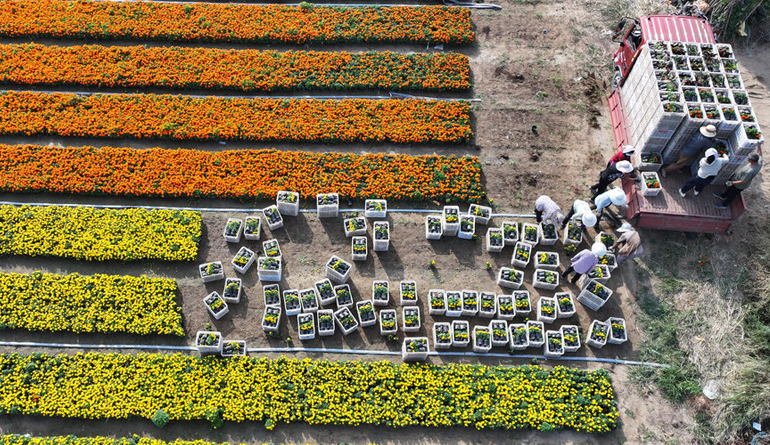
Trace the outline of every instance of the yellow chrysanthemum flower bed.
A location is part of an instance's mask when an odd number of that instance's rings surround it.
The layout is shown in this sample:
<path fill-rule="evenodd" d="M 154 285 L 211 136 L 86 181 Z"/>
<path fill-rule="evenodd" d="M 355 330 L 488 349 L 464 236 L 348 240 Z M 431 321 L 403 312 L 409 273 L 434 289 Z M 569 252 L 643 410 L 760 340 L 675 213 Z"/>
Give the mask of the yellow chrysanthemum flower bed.
<path fill-rule="evenodd" d="M 45 274 L 37 272 L 30 274 L 0 273 L 0 329 L 25 329 L 32 331 L 100 332 L 104 333 L 125 332 L 135 334 L 169 334 L 184 336 L 180 309 L 175 301 L 176 281 L 172 279 L 107 275 L 81 276 L 77 273 L 68 275 Z"/>
<path fill-rule="evenodd" d="M 99 436 L 92 437 L 60 436 L 38 437 L 28 437 L 18 434 L 8 434 L 10 435 L 0 436 L 0 445 L 230 445 L 230 443 L 223 443 L 211 442 L 203 440 L 193 440 L 191 441 L 178 439 L 168 442 L 158 439 L 142 437 L 135 435 L 132 437 L 114 438 Z M 276 445 L 264 443 L 263 445 Z"/>
<path fill-rule="evenodd" d="M 96 261 L 158 259 L 171 261 L 180 260 L 194 260 L 198 253 L 198 246 L 201 235 L 201 216 L 199 212 L 174 210 L 120 209 L 98 209 L 90 207 L 20 206 L 2 205 L 0 209 L 0 255 L 54 256 Z"/>
<path fill-rule="evenodd" d="M 150 418 L 161 408 L 172 419 L 213 419 L 218 412 L 225 421 L 264 421 L 269 428 L 276 424 L 302 421 L 311 424 L 412 426 L 462 426 L 480 429 L 497 428 L 511 429 L 534 428 L 545 430 L 565 428 L 578 431 L 603 433 L 615 428 L 618 415 L 610 378 L 605 370 L 589 372 L 557 366 L 549 371 L 533 365 L 512 367 L 453 364 L 441 366 L 426 364 L 396 364 L 389 362 L 304 360 L 239 357 L 225 360 L 213 357 L 202 358 L 177 354 L 124 354 L 26 355 L 0 354 L 0 414 L 34 414 L 67 418 L 122 419 L 132 416 Z"/>

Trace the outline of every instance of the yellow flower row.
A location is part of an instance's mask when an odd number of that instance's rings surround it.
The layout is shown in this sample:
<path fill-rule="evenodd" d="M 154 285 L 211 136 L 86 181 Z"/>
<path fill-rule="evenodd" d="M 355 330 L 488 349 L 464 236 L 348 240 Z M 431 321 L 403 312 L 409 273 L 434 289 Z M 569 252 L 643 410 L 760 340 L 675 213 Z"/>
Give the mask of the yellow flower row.
<path fill-rule="evenodd" d="M 176 281 L 172 279 L 107 275 L 81 276 L 77 273 L 68 275 L 44 274 L 38 271 L 31 274 L 0 273 L 0 329 L 25 329 L 32 331 L 100 332 L 104 333 L 125 332 L 135 334 L 169 334 L 184 336 L 180 309 L 175 301 Z"/>
<path fill-rule="evenodd" d="M 212 418 L 215 412 L 225 421 L 264 421 L 268 429 L 280 422 L 287 423 L 301 421 L 309 424 L 414 426 L 462 426 L 480 429 L 566 428 L 578 431 L 604 433 L 614 428 L 618 417 L 611 381 L 605 370 L 590 372 L 558 366 L 549 371 L 533 365 L 513 367 L 454 364 L 441 366 L 426 364 L 417 365 L 354 361 L 347 362 L 239 357 L 227 360 L 180 355 L 154 354 L 125 355 L 121 354 L 26 355 L 0 354 L 0 368 L 3 372 L 0 388 L 0 413 L 96 419 L 150 418 L 161 408 L 171 420 Z"/>
<path fill-rule="evenodd" d="M 0 208 L 0 255 L 54 256 L 97 261 L 155 259 L 172 261 L 181 260 L 194 260 L 198 253 L 198 245 L 201 235 L 201 216 L 199 212 L 170 210 L 122 209 L 99 209 L 88 207 L 30 206 L 17 207 L 3 204 Z"/>
<path fill-rule="evenodd" d="M 0 445 L 231 445 L 228 443 L 219 443 L 202 440 L 192 440 L 192 441 L 177 439 L 171 442 L 134 435 L 133 437 L 115 438 L 100 436 L 90 437 L 62 436 L 30 437 L 19 434 L 9 434 L 0 437 Z"/>

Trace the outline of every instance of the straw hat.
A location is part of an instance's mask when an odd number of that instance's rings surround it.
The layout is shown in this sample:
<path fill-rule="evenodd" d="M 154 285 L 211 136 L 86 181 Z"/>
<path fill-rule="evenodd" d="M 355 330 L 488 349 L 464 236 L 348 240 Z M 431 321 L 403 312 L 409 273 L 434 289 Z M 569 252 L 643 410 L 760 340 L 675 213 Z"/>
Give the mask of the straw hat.
<path fill-rule="evenodd" d="M 632 226 L 629 222 L 624 222 L 617 230 L 617 232 L 626 232 L 634 230 Z"/>
<path fill-rule="evenodd" d="M 717 129 L 714 125 L 710 124 L 705 126 L 700 127 L 700 131 L 703 136 L 710 138 L 716 137 L 717 133 Z"/>
<path fill-rule="evenodd" d="M 634 153 L 635 149 L 633 146 L 629 145 L 624 145 L 623 148 L 622 152 L 625 154 L 629 154 Z"/>
<path fill-rule="evenodd" d="M 606 247 L 603 243 L 599 242 L 598 243 L 594 243 L 591 248 L 592 253 L 596 256 L 598 257 L 602 257 L 606 255 L 607 251 L 606 252 Z"/>
<path fill-rule="evenodd" d="M 626 196 L 623 190 L 619 188 L 616 188 L 609 191 L 609 197 L 612 203 L 613 204 L 618 206 L 627 204 Z"/>
<path fill-rule="evenodd" d="M 633 167 L 631 163 L 628 161 L 621 161 L 615 164 L 620 172 L 625 173 L 629 173 L 633 171 Z"/>

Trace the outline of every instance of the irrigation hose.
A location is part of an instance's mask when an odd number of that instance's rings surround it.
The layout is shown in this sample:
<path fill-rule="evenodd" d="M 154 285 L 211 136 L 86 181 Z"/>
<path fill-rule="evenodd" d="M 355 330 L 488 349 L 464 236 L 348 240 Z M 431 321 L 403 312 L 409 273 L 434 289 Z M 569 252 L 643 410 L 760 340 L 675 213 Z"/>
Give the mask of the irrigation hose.
<path fill-rule="evenodd" d="M 460 352 L 440 352 L 436 351 L 428 353 L 429 356 L 450 357 L 450 356 L 473 357 L 516 358 L 546 360 L 594 362 L 638 366 L 646 366 L 664 368 L 669 367 L 669 365 L 650 362 L 644 362 L 628 360 L 607 358 L 579 357 L 562 357 L 552 358 L 541 355 L 517 354 Z M 196 351 L 197 348 L 190 346 L 154 345 L 80 344 L 0 341 L 0 346 L 13 347 L 56 348 L 79 349 L 141 349 L 162 351 L 166 350 L 177 351 Z M 329 348 L 280 347 L 282 348 L 246 348 L 246 352 L 255 353 L 296 352 L 319 353 L 333 353 L 359 355 L 397 356 L 402 354 L 397 351 L 341 349 Z"/>

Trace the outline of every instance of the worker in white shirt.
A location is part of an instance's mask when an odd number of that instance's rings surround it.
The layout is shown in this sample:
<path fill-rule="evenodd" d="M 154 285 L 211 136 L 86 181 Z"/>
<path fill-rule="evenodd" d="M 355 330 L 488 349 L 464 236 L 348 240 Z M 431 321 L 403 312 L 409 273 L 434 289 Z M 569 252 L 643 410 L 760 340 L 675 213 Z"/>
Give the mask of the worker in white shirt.
<path fill-rule="evenodd" d="M 699 166 L 698 170 L 684 185 L 679 191 L 679 194 L 685 198 L 688 191 L 694 188 L 694 195 L 697 196 L 717 175 L 723 164 L 729 162 L 729 156 L 725 154 L 721 156 L 715 148 L 710 148 L 706 150 L 705 155 L 699 162 Z"/>
<path fill-rule="evenodd" d="M 627 205 L 627 199 L 624 191 L 620 188 L 614 188 L 599 195 L 593 200 L 596 207 L 597 218 L 600 222 L 606 208 L 608 216 L 618 224 L 620 224 L 620 220 L 618 216 L 608 208 L 611 204 L 619 207 Z"/>
<path fill-rule="evenodd" d="M 560 228 L 564 230 L 568 223 L 575 220 L 580 219 L 582 223 L 581 228 L 584 234 L 588 237 L 588 233 L 586 227 L 593 227 L 596 225 L 597 221 L 596 215 L 592 211 L 588 202 L 579 199 L 574 201 L 569 212 L 564 219 Z"/>
<path fill-rule="evenodd" d="M 550 223 L 556 225 L 560 225 L 565 218 L 563 213 L 559 206 L 548 196 L 542 195 L 536 199 L 534 212 L 538 223 L 545 221 L 546 223 Z"/>

